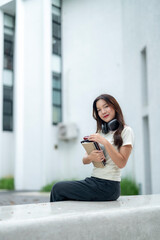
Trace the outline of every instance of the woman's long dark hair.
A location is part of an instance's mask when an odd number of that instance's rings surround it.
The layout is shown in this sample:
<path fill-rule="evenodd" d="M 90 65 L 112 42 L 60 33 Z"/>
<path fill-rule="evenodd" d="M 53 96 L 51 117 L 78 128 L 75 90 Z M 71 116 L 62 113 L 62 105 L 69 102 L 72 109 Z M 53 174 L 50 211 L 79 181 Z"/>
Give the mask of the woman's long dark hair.
<path fill-rule="evenodd" d="M 118 149 L 122 146 L 123 142 L 121 135 L 121 133 L 124 128 L 125 123 L 122 111 L 118 103 L 114 97 L 110 95 L 106 94 L 102 94 L 95 99 L 93 103 L 93 117 L 97 122 L 97 128 L 96 132 L 98 132 L 102 130 L 102 124 L 105 122 L 99 117 L 97 109 L 96 104 L 98 100 L 102 99 L 110 106 L 115 110 L 115 119 L 117 119 L 119 123 L 119 126 L 117 130 L 115 131 L 114 136 L 114 143 L 118 148 Z"/>

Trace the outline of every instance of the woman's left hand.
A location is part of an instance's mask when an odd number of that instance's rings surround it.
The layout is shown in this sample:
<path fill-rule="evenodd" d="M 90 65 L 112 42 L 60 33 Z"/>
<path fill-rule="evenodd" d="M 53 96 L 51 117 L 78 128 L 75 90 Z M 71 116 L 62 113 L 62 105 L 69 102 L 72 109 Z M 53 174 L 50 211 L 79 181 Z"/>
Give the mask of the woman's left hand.
<path fill-rule="evenodd" d="M 98 133 L 94 134 L 93 134 L 89 136 L 88 140 L 92 141 L 97 142 L 103 145 L 105 144 L 106 139 L 103 137 Z"/>

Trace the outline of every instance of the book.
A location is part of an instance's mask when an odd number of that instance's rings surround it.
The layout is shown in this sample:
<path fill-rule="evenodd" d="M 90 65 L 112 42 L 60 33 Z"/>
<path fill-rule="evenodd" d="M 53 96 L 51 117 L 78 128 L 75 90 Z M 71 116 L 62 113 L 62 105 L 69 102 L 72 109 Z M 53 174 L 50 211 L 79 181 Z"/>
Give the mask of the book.
<path fill-rule="evenodd" d="M 100 145 L 96 142 L 91 141 L 87 140 L 83 140 L 85 141 L 81 141 L 82 146 L 83 146 L 86 151 L 88 155 L 94 150 L 101 150 Z M 94 161 L 92 162 L 95 167 L 100 168 L 104 168 L 104 167 L 106 164 L 106 159 L 105 159 L 101 162 L 94 162 Z"/>

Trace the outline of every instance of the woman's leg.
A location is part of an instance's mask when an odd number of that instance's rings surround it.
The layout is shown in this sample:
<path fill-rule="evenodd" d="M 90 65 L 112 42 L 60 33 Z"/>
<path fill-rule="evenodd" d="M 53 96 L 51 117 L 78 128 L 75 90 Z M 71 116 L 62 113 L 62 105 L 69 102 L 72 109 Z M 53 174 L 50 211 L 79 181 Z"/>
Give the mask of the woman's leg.
<path fill-rule="evenodd" d="M 89 201 L 99 201 L 116 200 L 119 196 L 119 186 L 118 189 L 113 181 L 103 180 L 92 177 L 90 178 L 86 178 L 85 180 L 77 181 L 65 181 L 56 183 L 51 190 L 50 199 L 51 202 L 58 201 L 70 200 Z"/>
<path fill-rule="evenodd" d="M 92 183 L 88 177 L 87 179 L 79 181 L 64 181 L 56 183 L 53 187 L 51 191 L 50 200 L 51 202 L 56 201 L 72 200 L 89 201 L 93 199 L 95 194 L 94 189 L 94 183 Z"/>

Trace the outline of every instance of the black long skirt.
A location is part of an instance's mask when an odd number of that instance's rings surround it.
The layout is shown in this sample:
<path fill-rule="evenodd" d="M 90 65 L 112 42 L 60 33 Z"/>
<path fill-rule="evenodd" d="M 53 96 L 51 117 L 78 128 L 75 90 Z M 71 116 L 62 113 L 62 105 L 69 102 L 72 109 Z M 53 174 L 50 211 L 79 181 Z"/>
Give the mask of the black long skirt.
<path fill-rule="evenodd" d="M 92 177 L 88 178 L 84 179 L 86 180 L 74 181 L 64 181 L 56 183 L 53 187 L 51 191 L 50 198 L 50 202 L 61 201 L 69 200 L 84 201 L 112 201 L 117 200 L 120 195 L 120 182 L 116 181 L 106 180 L 98 178 Z"/>

